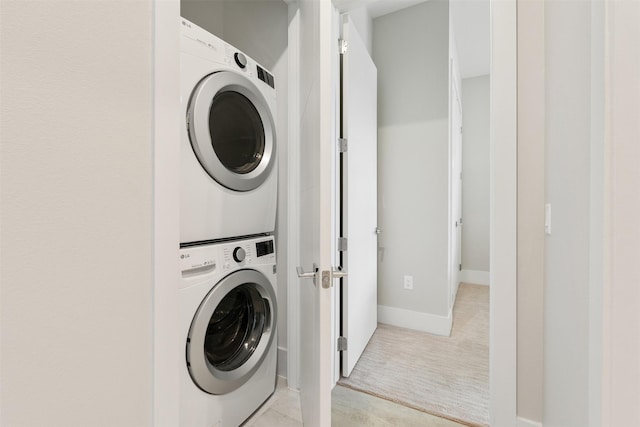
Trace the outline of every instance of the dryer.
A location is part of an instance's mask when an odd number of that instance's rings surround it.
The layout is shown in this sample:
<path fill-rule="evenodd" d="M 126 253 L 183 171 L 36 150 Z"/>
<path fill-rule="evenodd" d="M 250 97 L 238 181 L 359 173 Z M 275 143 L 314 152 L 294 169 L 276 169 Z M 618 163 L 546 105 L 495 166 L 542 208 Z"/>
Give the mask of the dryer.
<path fill-rule="evenodd" d="M 276 265 L 275 242 L 272 235 L 257 238 L 184 248 L 180 250 L 181 279 L 179 292 L 180 306 L 180 330 L 184 347 L 184 359 L 181 367 L 180 414 L 180 427 L 220 426 L 229 427 L 241 425 L 275 391 L 276 381 L 277 336 Z"/>
<path fill-rule="evenodd" d="M 186 244 L 273 232 L 275 227 L 277 188 L 276 90 L 273 74 L 234 47 L 187 20 L 181 17 L 181 52 L 180 56 L 181 108 L 184 125 L 181 130 L 181 243 Z"/>

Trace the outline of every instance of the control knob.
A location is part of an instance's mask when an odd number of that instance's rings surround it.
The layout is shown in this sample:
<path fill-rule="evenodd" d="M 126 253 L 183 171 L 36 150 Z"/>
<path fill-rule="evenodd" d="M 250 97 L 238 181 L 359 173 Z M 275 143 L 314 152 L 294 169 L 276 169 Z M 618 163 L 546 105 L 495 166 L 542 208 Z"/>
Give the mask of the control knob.
<path fill-rule="evenodd" d="M 242 69 L 243 69 L 246 67 L 247 63 L 246 56 L 241 53 L 237 52 L 234 54 L 234 58 L 237 65 Z"/>
<path fill-rule="evenodd" d="M 244 249 L 240 247 L 236 247 L 233 252 L 233 257 L 235 261 L 239 263 L 245 260 L 246 253 Z"/>

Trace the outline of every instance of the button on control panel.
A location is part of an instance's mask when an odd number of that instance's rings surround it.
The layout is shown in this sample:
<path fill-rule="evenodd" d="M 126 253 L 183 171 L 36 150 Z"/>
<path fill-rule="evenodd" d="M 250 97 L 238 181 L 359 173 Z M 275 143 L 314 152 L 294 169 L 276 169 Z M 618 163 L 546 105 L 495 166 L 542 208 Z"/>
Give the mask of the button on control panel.
<path fill-rule="evenodd" d="M 246 255 L 246 251 L 242 248 L 238 247 L 234 249 L 233 253 L 233 257 L 236 262 L 240 263 L 245 260 Z"/>

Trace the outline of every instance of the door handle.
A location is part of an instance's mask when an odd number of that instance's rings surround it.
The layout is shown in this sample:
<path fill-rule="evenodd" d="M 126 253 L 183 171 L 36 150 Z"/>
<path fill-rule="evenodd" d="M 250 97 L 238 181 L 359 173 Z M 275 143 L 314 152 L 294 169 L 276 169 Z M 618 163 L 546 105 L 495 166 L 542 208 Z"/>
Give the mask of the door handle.
<path fill-rule="evenodd" d="M 342 267 L 338 267 L 338 268 L 333 267 L 332 270 L 332 277 L 333 279 L 347 277 L 348 275 L 348 273 L 347 272 L 342 270 Z"/>
<path fill-rule="evenodd" d="M 305 272 L 301 266 L 297 266 L 296 269 L 298 278 L 305 279 L 313 279 L 314 287 L 316 284 L 316 278 L 318 270 L 318 266 L 314 262 L 313 264 L 313 270 L 310 272 Z"/>
<path fill-rule="evenodd" d="M 338 268 L 332 267 L 331 271 L 327 270 L 322 270 L 322 287 L 326 289 L 331 287 L 333 284 L 333 279 L 347 277 L 347 272 L 342 271 L 341 267 Z"/>

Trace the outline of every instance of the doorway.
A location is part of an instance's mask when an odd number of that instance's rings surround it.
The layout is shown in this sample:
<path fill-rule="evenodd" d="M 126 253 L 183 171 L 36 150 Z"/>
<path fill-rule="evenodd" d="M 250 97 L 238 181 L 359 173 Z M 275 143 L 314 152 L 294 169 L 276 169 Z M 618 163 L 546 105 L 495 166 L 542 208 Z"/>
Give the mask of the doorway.
<path fill-rule="evenodd" d="M 409 340 L 425 341 L 437 333 L 436 339 L 446 343 L 452 330 L 455 298 L 462 275 L 462 164 L 461 160 L 462 80 L 458 71 L 458 60 L 450 24 L 448 2 L 430 2 L 394 12 L 389 20 L 381 14 L 373 28 L 389 28 L 389 34 L 377 38 L 380 44 L 390 45 L 387 51 L 374 45 L 380 59 L 385 53 L 394 67 L 383 69 L 387 76 L 395 71 L 395 85 L 386 92 L 387 105 L 382 99 L 377 118 L 383 122 L 378 124 L 380 179 L 381 183 L 379 209 L 381 235 L 378 242 L 379 287 L 377 312 L 380 323 L 405 330 L 411 329 L 426 332 L 425 339 L 411 334 Z M 488 355 L 488 287 L 478 292 L 472 288 L 467 294 L 484 300 L 485 307 L 478 316 L 484 317 L 482 367 L 482 417 L 472 420 L 449 415 L 450 417 L 487 424 L 489 416 Z M 411 35 L 402 40 L 393 40 L 393 33 L 399 33 L 398 29 L 434 28 L 440 24 L 440 37 L 429 35 Z M 488 190 L 483 201 L 486 208 L 486 265 L 483 269 L 488 285 Z M 385 364 L 385 369 L 393 373 L 394 364 L 403 365 L 387 355 L 374 362 L 374 366 Z M 485 122 L 486 164 L 484 181 L 489 188 L 488 165 L 488 115 Z M 426 41 L 419 47 L 430 53 L 416 54 L 419 49 L 411 45 L 411 38 Z M 398 394 L 386 397 L 428 410 L 420 405 L 398 398 Z M 383 395 L 393 389 L 392 384 L 387 390 L 369 389 L 370 393 Z M 410 97 L 415 91 L 428 94 L 431 102 L 425 102 L 424 96 Z M 413 69 L 415 75 L 398 73 L 397 68 Z M 386 335 L 398 336 L 400 330 L 386 331 Z M 417 25 L 431 18 L 434 25 Z M 383 96 L 386 89 L 384 82 L 378 85 Z M 488 2 L 486 21 L 488 55 Z M 409 362 L 406 366 L 410 369 L 420 364 Z M 348 287 L 355 279 L 351 270 Z M 353 385 L 349 378 L 339 383 Z M 396 347 L 395 353 L 403 352 L 403 347 Z M 440 82 L 434 78 L 439 72 L 441 76 Z M 380 385 L 380 377 L 371 381 Z M 471 347 L 478 349 L 478 343 L 471 343 Z M 385 21 L 395 22 L 396 28 Z M 362 379 L 366 374 L 356 372 Z M 439 45 L 435 41 L 439 38 L 443 41 Z M 487 94 L 489 79 L 486 75 Z M 486 98 L 486 111 L 490 105 Z M 396 23 L 404 18 L 404 24 Z M 347 367 L 347 376 L 352 367 Z"/>
<path fill-rule="evenodd" d="M 491 190 L 491 224 L 501 224 L 491 228 L 491 320 L 490 341 L 491 425 L 511 425 L 515 424 L 516 392 L 516 288 L 516 136 L 517 91 L 516 80 L 516 6 L 514 1 L 492 3 L 491 10 L 491 162 L 490 186 Z M 332 76 L 328 65 L 333 54 L 329 21 L 331 5 L 325 2 L 303 1 L 290 5 L 289 41 L 294 48 L 291 64 L 310 65 L 303 68 L 310 74 L 291 86 L 292 91 L 299 87 L 305 93 L 299 99 L 307 100 L 307 92 L 321 102 L 312 109 L 291 108 L 290 113 L 292 147 L 298 147 L 303 134 L 307 145 L 318 140 L 329 142 L 325 131 L 331 127 L 328 118 L 332 107 L 326 95 L 331 87 Z M 305 321 L 312 323 L 312 327 L 321 329 L 322 335 L 298 334 L 301 315 L 289 316 L 289 384 L 300 388 L 303 398 L 303 413 L 309 425 L 328 425 L 313 415 L 330 413 L 330 385 L 325 382 L 332 365 L 331 355 L 332 337 L 325 334 L 326 319 L 325 314 L 331 311 L 333 304 L 325 297 L 330 290 L 317 288 L 317 297 L 313 300 L 298 297 L 304 286 L 296 277 L 296 271 L 289 269 L 288 295 L 295 313 L 305 313 Z M 289 226 L 292 259 L 296 259 L 307 245 L 320 251 L 320 255 L 310 258 L 319 260 L 321 272 L 331 278 L 331 257 L 326 252 L 332 240 L 323 217 L 320 228 L 326 232 L 316 241 L 317 221 L 299 231 L 299 223 L 291 222 Z M 322 186 L 306 186 L 307 180 L 300 185 L 312 196 L 301 201 L 296 191 L 290 191 L 291 206 L 299 206 L 299 214 L 291 219 L 316 217 L 317 195 L 324 201 L 330 188 L 326 175 L 320 175 Z M 294 161 L 289 171 L 290 181 L 305 178 L 318 178 L 309 172 L 330 170 L 331 166 L 325 152 L 321 150 L 321 156 L 298 157 L 292 149 L 292 158 L 300 159 L 300 169 Z M 296 128 L 296 124 L 314 123 L 319 119 L 322 125 L 319 136 Z M 310 345 L 323 357 L 307 358 L 300 351 Z M 318 32 L 321 38 L 314 38 Z M 301 371 L 307 374 L 301 378 Z"/>

